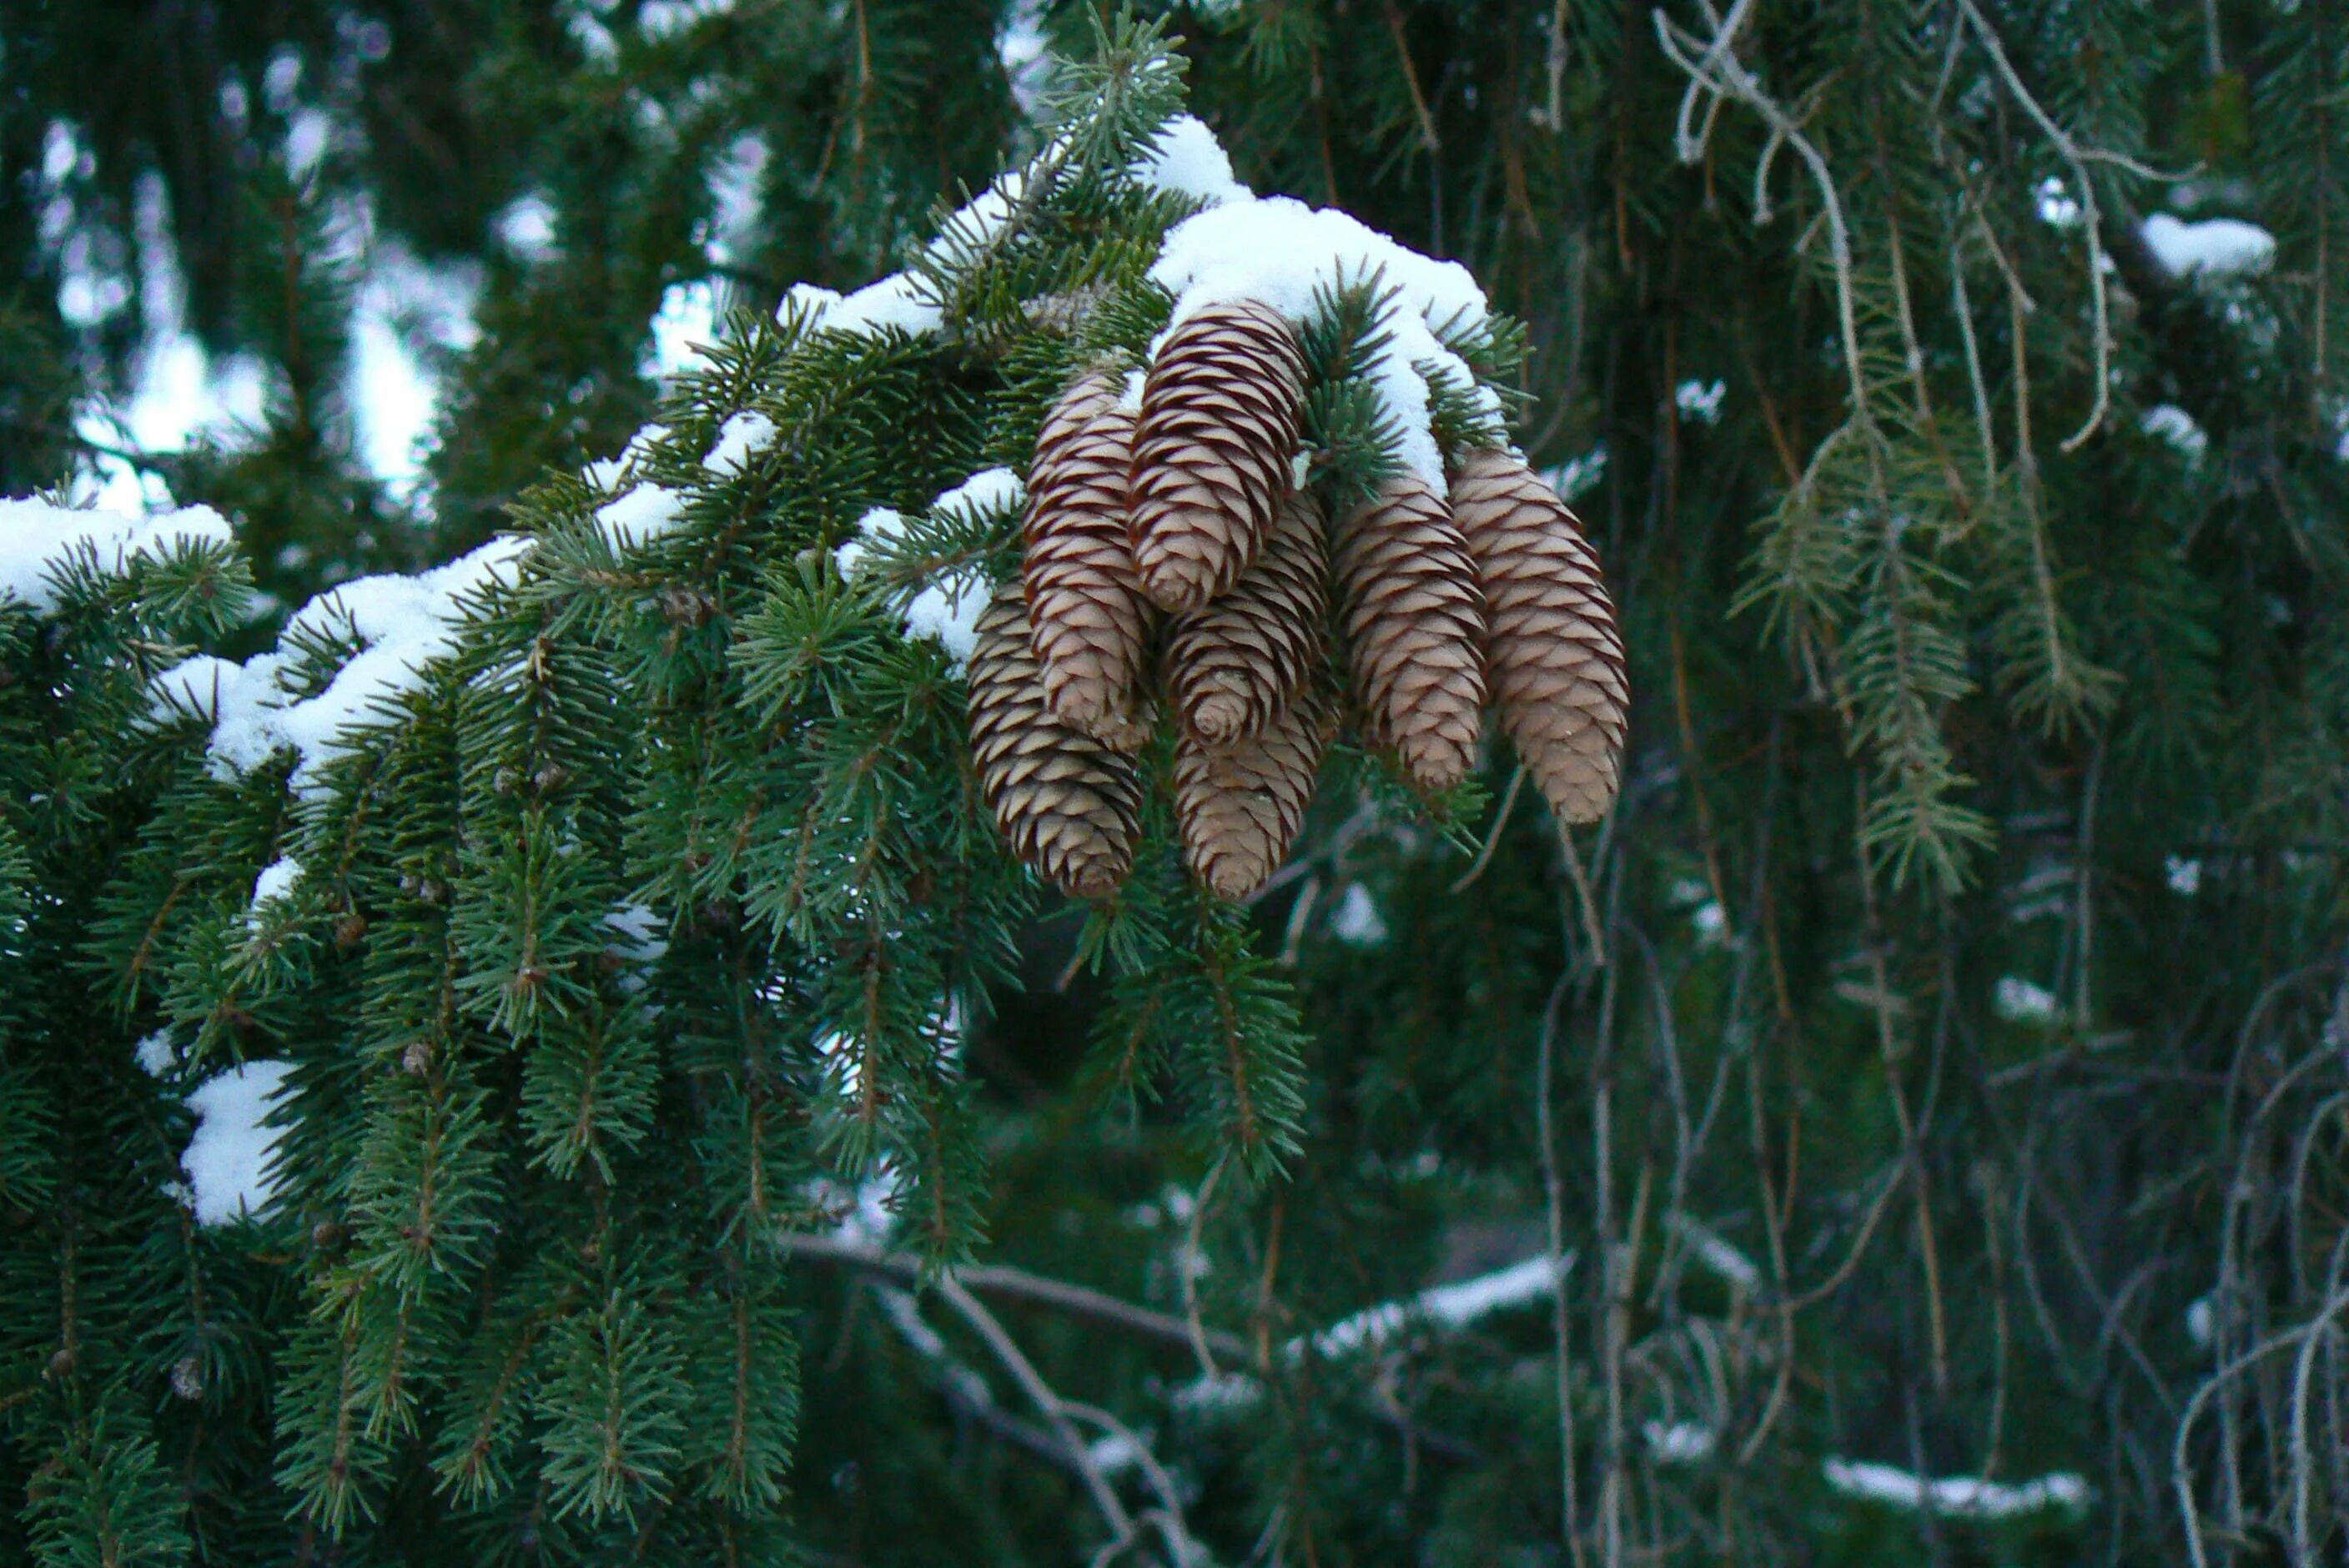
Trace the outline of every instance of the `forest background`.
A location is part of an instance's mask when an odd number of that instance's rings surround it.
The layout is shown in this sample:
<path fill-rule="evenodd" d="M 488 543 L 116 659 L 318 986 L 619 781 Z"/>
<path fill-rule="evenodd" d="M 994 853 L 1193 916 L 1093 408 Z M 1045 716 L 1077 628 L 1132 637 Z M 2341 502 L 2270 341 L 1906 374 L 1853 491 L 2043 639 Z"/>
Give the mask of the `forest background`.
<path fill-rule="evenodd" d="M 953 1065 L 949 1221 L 909 1219 L 899 1131 L 785 1140 L 789 1193 L 747 1243 L 697 1088 L 733 1073 L 719 1019 L 755 907 L 672 886 L 661 940 L 579 950 L 670 1007 L 622 1088 L 611 1149 L 545 1157 L 549 1075 L 409 1106 L 368 1075 L 444 1087 L 377 1003 L 405 994 L 375 894 L 264 880 L 314 820 L 209 779 L 202 734 L 152 722 L 146 683 L 193 651 L 244 660 L 338 583 L 438 567 L 519 526 L 564 550 L 648 425 L 701 444 L 642 459 L 709 511 L 783 519 L 704 452 L 731 409 L 802 396 L 776 311 L 800 283 L 851 292 L 904 265 L 1065 111 L 1141 145 L 1181 107 L 1141 67 L 1158 46 L 1083 5 L 945 0 L 390 0 L 379 5 L 28 2 L 0 15 L 0 494 L 129 510 L 214 507 L 234 543 L 137 572 L 18 575 L 1 635 L 7 1002 L 0 1007 L 0 1557 L 61 1564 L 190 1562 L 1398 1563 L 2333 1561 L 2349 1529 L 2349 1182 L 2341 1165 L 2349 1084 L 2349 389 L 2332 377 L 2349 331 L 2349 18 L 2333 0 L 1261 0 L 1150 7 L 1237 174 L 1464 263 L 1524 331 L 1514 438 L 1581 514 L 1622 614 L 1636 705 L 1616 811 L 1567 840 L 1495 747 L 1478 795 L 1437 820 L 1340 758 L 1288 870 L 1239 916 L 1206 918 L 1116 978 L 1078 912 L 1025 891 L 987 840 L 916 831 L 984 914 L 893 1073 Z M 1176 967 L 1221 999 L 1279 1126 L 1249 1147 L 1186 1035 L 1132 1061 L 1136 978 Z M 730 606 L 684 569 L 630 588 L 695 646 L 797 635 L 784 551 L 740 573 L 775 596 Z M 276 1191 L 249 1169 L 209 1203 L 191 1140 L 238 1147 L 286 1071 L 310 1099 Z M 916 507 L 960 474 L 877 392 L 850 421 Z M 830 1093 L 845 1069 L 821 997 L 777 1023 L 778 1104 Z M 587 816 L 629 841 L 626 891 L 662 884 L 638 823 L 687 810 L 633 775 Z M 448 1265 L 403 1254 L 441 1181 L 496 1187 Z M 615 751 L 626 695 L 546 709 L 562 746 Z M 732 1269 L 721 1289 L 658 1238 L 685 1212 Z M 489 768 L 449 786 L 448 820 L 510 810 Z M 399 1387 L 399 1336 L 465 1348 Z M 502 722 L 468 709 L 448 744 L 471 758 Z M 678 1412 L 730 1408 L 723 1452 Z"/>

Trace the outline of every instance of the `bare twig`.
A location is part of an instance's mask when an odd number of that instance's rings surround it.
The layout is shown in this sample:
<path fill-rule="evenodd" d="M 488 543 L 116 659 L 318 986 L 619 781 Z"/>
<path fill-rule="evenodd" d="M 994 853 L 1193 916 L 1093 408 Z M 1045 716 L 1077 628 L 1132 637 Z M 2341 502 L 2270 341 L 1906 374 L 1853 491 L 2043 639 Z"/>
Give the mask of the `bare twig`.
<path fill-rule="evenodd" d="M 1048 1305 L 1187 1350 L 1195 1346 L 1193 1326 L 1182 1319 L 1140 1307 L 1092 1288 L 1002 1265 L 974 1265 L 953 1272 L 965 1286 L 986 1294 Z M 914 1283 L 924 1278 L 924 1264 L 914 1256 L 833 1236 L 797 1233 L 781 1236 L 779 1245 L 787 1255 L 812 1261 L 843 1264 Z M 1198 1336 L 1212 1351 L 1233 1359 L 1244 1359 L 1248 1353 L 1245 1339 L 1227 1331 L 1201 1329 Z"/>

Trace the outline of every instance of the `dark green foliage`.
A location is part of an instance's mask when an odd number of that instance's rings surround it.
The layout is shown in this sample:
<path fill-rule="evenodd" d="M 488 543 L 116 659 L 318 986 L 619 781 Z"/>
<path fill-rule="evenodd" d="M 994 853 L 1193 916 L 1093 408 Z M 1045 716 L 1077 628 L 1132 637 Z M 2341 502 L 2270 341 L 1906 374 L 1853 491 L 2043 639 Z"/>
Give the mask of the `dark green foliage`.
<path fill-rule="evenodd" d="M 1332 204 L 1475 273 L 1504 315 L 1444 335 L 1479 383 L 1432 388 L 1445 449 L 1490 438 L 1493 393 L 1535 465 L 1566 471 L 1624 618 L 1638 707 L 1617 814 L 1568 849 L 1497 748 L 1480 779 L 1429 808 L 1374 758 L 1335 753 L 1290 869 L 1241 911 L 1186 886 L 1159 804 L 1121 897 L 1073 910 L 1011 865 L 976 804 L 955 663 L 901 620 L 925 588 L 1010 576 L 1016 509 L 930 503 L 982 469 L 1018 469 L 1071 367 L 1136 367 L 1171 303 L 1143 276 L 1185 204 L 1120 172 L 1187 89 L 1148 29 L 1045 5 L 1064 67 L 1025 124 L 986 4 L 470 4 L 377 7 L 47 5 L 0 21 L 0 490 L 61 483 L 96 460 L 85 396 L 127 388 L 150 323 L 142 201 L 171 237 L 196 335 L 264 368 L 266 426 L 135 460 L 237 522 L 241 550 L 68 574 L 54 614 L 0 605 L 0 1553 L 32 1563 L 1056 1563 L 1111 1560 L 1216 1563 L 2161 1563 L 2233 1562 L 2320 1560 L 2339 1542 L 2349 657 L 2340 356 L 2348 334 L 2341 6 L 1845 0 L 1752 6 L 1714 61 L 1706 7 L 1332 0 L 1161 7 L 1201 114 L 1254 188 Z M 206 714 L 153 710 L 147 680 L 196 649 L 247 656 L 321 585 L 443 561 L 508 526 L 532 539 L 436 661 L 289 790 L 293 760 L 212 766 Z M 417 494 L 365 472 L 346 377 L 362 266 L 333 226 L 362 197 L 385 243 L 477 274 L 476 343 L 430 351 L 445 396 Z M 195 1086 L 241 1058 L 287 1064 L 275 1208 L 204 1227 L 175 1199 Z M 1334 279 L 1309 331 L 1315 485 L 1340 510 L 1396 460 L 1368 372 L 1385 281 Z M 1991 1520 L 1857 1496 L 1837 1463 L 2013 1484 L 2076 1475 L 2085 1495 Z M 853 288 L 900 265 L 941 308 L 936 335 L 824 333 L 790 284 Z M 2141 227 L 2154 211 L 2255 220 L 2277 240 L 2264 272 L 2174 276 Z M 738 308 L 697 368 L 661 386 L 644 368 L 650 317 L 678 284 Z M 1553 1240 L 1571 1258 L 1561 1314 L 1538 1285 L 1454 1323 L 1427 1286 L 1540 1268 Z M 94 318 L 60 310 L 57 203 L 131 294 Z M 324 691 L 367 636 L 322 614 L 286 638 L 285 689 Z M 624 547 L 595 515 L 628 481 L 669 491 L 675 525 Z M 1000 226 L 928 220 L 1036 153 Z M 1131 1433 L 1172 1475 L 1111 1464 L 1104 1508 L 1055 1421 L 1102 1455 Z M 756 224 L 732 232 L 712 182 L 757 135 Z M 835 553 L 875 506 L 905 520 L 845 574 Z M 706 459 L 746 413 L 774 428 L 734 472 Z M 1033 1293 L 1040 1277 L 1156 1312 L 1139 1321 Z M 334 127 L 320 160 L 296 169 L 286 138 L 307 111 Z M 254 909 L 254 877 L 291 855 L 301 880 Z M 88 157 L 47 169 L 53 123 Z"/>

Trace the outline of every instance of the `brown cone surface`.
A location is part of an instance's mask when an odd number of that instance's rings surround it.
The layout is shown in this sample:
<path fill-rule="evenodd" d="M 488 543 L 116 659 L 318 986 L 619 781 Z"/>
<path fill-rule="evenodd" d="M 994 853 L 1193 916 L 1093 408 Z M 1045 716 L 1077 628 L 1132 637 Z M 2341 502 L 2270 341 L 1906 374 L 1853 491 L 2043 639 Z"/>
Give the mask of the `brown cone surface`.
<path fill-rule="evenodd" d="M 1123 387 L 1114 377 L 1097 372 L 1082 377 L 1065 394 L 1045 423 L 1029 475 L 1023 583 L 1030 610 L 1031 645 L 1040 669 L 1046 701 L 1056 717 L 1128 754 L 1139 750 L 1150 729 L 1139 676 L 1154 614 L 1134 578 L 1127 526 L 1127 487 L 1134 418 L 1115 407 Z"/>
<path fill-rule="evenodd" d="M 1131 870 L 1142 791 L 1133 763 L 1050 715 L 1030 644 L 1027 613 L 1017 589 L 1001 591 L 978 620 L 968 675 L 970 738 L 981 790 L 1016 856 L 1073 896 L 1099 899 L 1113 892 Z"/>
<path fill-rule="evenodd" d="M 1452 482 L 1453 510 L 1475 562 L 1488 617 L 1488 676 L 1506 729 L 1561 822 L 1585 823 L 1603 818 L 1615 798 L 1629 703 L 1624 650 L 1599 566 L 1572 514 L 1550 486 L 1506 449 L 1472 451 L 1456 465 Z"/>
<path fill-rule="evenodd" d="M 1230 592 L 1175 623 L 1164 655 L 1168 688 L 1189 733 L 1206 743 L 1226 742 L 1257 733 L 1300 692 L 1323 653 L 1327 595 L 1326 544 L 1319 507 L 1302 493 L 1289 496 L 1264 548 Z"/>
<path fill-rule="evenodd" d="M 1431 793 L 1448 789 L 1468 775 L 1474 765 L 1485 688 L 1482 653 L 1484 610 L 1469 552 L 1442 500 L 1423 480 L 1407 471 L 1386 482 L 1377 498 L 1350 517 L 1338 543 L 1335 566 L 1354 693 L 1365 714 L 1366 740 L 1393 748 L 1414 784 Z"/>
<path fill-rule="evenodd" d="M 1226 900 L 1244 899 L 1259 888 L 1283 861 L 1298 832 L 1313 793 L 1320 758 L 1330 734 L 1330 708 L 1319 693 L 1309 689 L 1254 736 L 1226 744 L 1203 743 L 1186 732 L 1179 738 L 1174 766 L 1174 802 L 1187 867 L 1211 892 Z"/>
<path fill-rule="evenodd" d="M 1143 589 L 1160 607 L 1177 613 L 1194 610 L 1231 589 L 1257 553 L 1292 486 L 1292 464 L 1303 416 L 1305 369 L 1298 335 L 1278 313 L 1261 304 L 1244 302 L 1206 306 L 1170 335 L 1147 376 L 1133 449 L 1131 522 L 1134 563 Z"/>

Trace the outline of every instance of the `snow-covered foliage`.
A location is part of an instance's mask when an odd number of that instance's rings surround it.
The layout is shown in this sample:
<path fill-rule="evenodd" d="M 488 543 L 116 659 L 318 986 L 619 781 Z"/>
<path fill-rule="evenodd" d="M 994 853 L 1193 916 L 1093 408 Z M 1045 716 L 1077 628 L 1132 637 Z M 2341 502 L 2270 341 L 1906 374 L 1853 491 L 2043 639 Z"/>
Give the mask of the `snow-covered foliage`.
<path fill-rule="evenodd" d="M 685 498 L 678 492 L 649 482 L 637 484 L 615 500 L 598 508 L 594 514 L 597 529 L 616 552 L 636 548 L 668 532 L 682 519 Z"/>
<path fill-rule="evenodd" d="M 1443 335 L 1480 327 L 1491 315 L 1485 294 L 1464 266 L 1415 253 L 1342 211 L 1314 208 L 1287 197 L 1257 198 L 1232 179 L 1227 159 L 1200 122 L 1185 116 L 1161 134 L 1154 158 L 1136 170 L 1147 182 L 1206 203 L 1203 211 L 1170 230 L 1149 276 L 1175 297 L 1170 329 L 1207 305 L 1245 300 L 1266 304 L 1299 324 L 1312 316 L 1319 298 L 1345 284 L 1373 278 L 1396 297 L 1382 325 L 1389 337 L 1368 374 L 1400 436 L 1400 455 L 1406 465 L 1440 490 L 1446 480 L 1431 419 L 1431 378 L 1443 376 L 1457 387 L 1476 387 L 1480 407 L 1495 432 L 1503 425 L 1497 399 L 1484 387 Z"/>
<path fill-rule="evenodd" d="M 211 507 L 195 506 L 141 518 L 112 511 L 70 509 L 31 499 L 0 499 L 0 599 L 12 599 L 45 614 L 56 611 L 59 571 L 77 559 L 105 573 L 121 575 L 139 561 L 155 562 L 203 546 L 227 547 L 231 542 L 230 527 Z"/>
<path fill-rule="evenodd" d="M 387 574 L 347 583 L 315 599 L 294 617 L 287 634 L 356 641 L 361 645 L 322 690 L 305 696 L 291 683 L 299 663 L 287 642 L 239 664 L 208 655 L 193 657 L 154 677 L 158 710 L 203 713 L 214 725 L 208 750 L 216 778 L 248 772 L 286 749 L 298 758 L 290 781 L 297 795 L 316 791 L 323 769 L 344 749 L 347 736 L 419 684 L 425 671 L 452 651 L 467 603 L 502 577 L 509 581 L 530 541 L 503 536 L 444 566 L 411 576 Z"/>

